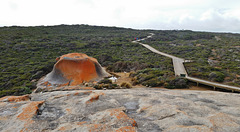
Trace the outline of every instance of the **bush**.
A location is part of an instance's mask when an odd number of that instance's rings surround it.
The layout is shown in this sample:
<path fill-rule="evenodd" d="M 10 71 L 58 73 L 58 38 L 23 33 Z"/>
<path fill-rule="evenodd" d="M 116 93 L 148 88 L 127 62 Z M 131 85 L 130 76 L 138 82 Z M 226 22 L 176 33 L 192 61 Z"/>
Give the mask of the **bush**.
<path fill-rule="evenodd" d="M 124 88 L 132 88 L 132 85 L 131 84 L 127 82 L 123 82 L 123 84 L 122 82 L 120 86 Z"/>
<path fill-rule="evenodd" d="M 113 88 L 117 88 L 119 86 L 116 84 L 112 84 L 112 85 Z"/>
<path fill-rule="evenodd" d="M 182 78 L 176 78 L 172 80 L 168 83 L 163 86 L 166 88 L 172 89 L 177 88 L 188 88 L 187 81 L 186 79 Z"/>
<path fill-rule="evenodd" d="M 213 81 L 219 82 L 223 82 L 225 77 L 226 76 L 222 73 L 217 71 L 213 72 L 212 71 L 209 75 L 209 79 Z"/>
<path fill-rule="evenodd" d="M 157 76 L 153 74 L 139 74 L 137 77 L 137 78 L 139 81 L 141 83 L 145 81 L 149 80 Z"/>
<path fill-rule="evenodd" d="M 8 90 L 4 90 L 0 91 L 0 97 L 6 96 L 9 95 L 19 95 L 30 94 L 32 92 L 30 88 L 22 86 L 18 87 L 14 87 L 13 89 Z"/>
<path fill-rule="evenodd" d="M 4 90 L 0 91 L 0 98 L 4 96 L 15 94 L 13 93 L 16 91 L 12 90 Z"/>
<path fill-rule="evenodd" d="M 106 78 L 104 78 L 104 79 L 99 81 L 98 83 L 101 84 L 112 84 L 112 81 L 110 79 Z"/>
<path fill-rule="evenodd" d="M 129 75 L 129 77 L 134 77 L 138 74 L 135 72 L 131 71 Z"/>
<path fill-rule="evenodd" d="M 93 86 L 95 87 L 93 88 L 98 89 L 102 89 L 103 88 L 103 84 L 97 84 Z"/>
<path fill-rule="evenodd" d="M 139 84 L 139 82 L 136 77 L 134 77 L 130 80 L 132 81 L 132 85 L 134 86 Z"/>
<path fill-rule="evenodd" d="M 217 76 L 218 77 L 214 80 L 218 82 L 223 82 L 225 77 L 225 75 L 224 74 L 220 72 L 216 72 Z"/>
<path fill-rule="evenodd" d="M 167 79 L 168 80 L 173 80 L 170 78 L 174 78 L 173 73 L 173 72 L 166 70 L 162 70 L 159 68 L 145 68 L 147 69 L 140 70 L 136 72 L 131 72 L 130 77 L 132 77 L 132 81 L 131 79 L 133 85 L 141 84 L 145 86 L 147 85 L 148 86 L 155 87 L 159 87 L 163 86 Z"/>
<path fill-rule="evenodd" d="M 158 87 L 163 86 L 164 82 L 165 81 L 160 80 L 157 78 L 153 78 L 151 79 L 146 81 L 142 83 L 142 84 L 146 86 L 146 85 L 149 86 L 154 87 Z"/>
<path fill-rule="evenodd" d="M 227 85 L 236 86 L 240 87 L 238 86 L 240 86 L 238 83 L 231 82 L 228 82 Z"/>
<path fill-rule="evenodd" d="M 115 89 L 120 87 L 116 84 L 97 84 L 93 86 L 94 88 L 99 89 L 107 88 L 108 89 Z"/>

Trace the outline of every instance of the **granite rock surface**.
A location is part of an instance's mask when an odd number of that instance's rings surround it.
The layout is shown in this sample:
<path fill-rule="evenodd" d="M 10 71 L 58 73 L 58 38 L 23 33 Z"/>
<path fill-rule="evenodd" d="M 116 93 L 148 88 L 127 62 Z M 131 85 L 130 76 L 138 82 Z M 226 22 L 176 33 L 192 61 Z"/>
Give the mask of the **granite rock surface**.
<path fill-rule="evenodd" d="M 61 91 L 56 91 L 41 93 L 34 93 L 30 95 L 18 96 L 7 96 L 0 99 L 0 131 L 6 132 L 11 131 L 47 131 L 57 131 L 96 132 L 103 131 L 132 132 L 136 131 L 141 132 L 177 132 L 181 131 L 198 132 L 240 132 L 240 94 L 232 93 L 227 93 L 211 91 L 198 91 L 176 90 L 169 90 L 152 88 L 152 89 L 136 89 L 98 90 L 83 90 Z"/>

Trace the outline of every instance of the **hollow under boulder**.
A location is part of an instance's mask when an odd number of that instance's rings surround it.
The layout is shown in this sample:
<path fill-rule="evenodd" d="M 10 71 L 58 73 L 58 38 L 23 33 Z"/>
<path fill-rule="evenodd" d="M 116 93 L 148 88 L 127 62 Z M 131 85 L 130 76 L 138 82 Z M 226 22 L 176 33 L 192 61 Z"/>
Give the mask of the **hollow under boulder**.
<path fill-rule="evenodd" d="M 98 81 L 110 75 L 101 67 L 101 66 L 95 58 L 90 57 L 85 54 L 79 53 L 71 53 L 60 56 L 55 60 L 57 61 L 54 66 L 52 71 L 39 81 L 37 87 L 50 87 L 69 86 L 73 86 L 81 84 L 85 82 L 91 82 Z"/>

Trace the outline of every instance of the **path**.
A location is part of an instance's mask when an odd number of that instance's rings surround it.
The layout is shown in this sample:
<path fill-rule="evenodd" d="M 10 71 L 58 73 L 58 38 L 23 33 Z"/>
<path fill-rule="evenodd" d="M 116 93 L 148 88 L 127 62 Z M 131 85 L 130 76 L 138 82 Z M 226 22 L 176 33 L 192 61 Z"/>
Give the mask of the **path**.
<path fill-rule="evenodd" d="M 172 58 L 174 68 L 175 76 L 181 76 L 179 75 L 184 74 L 186 79 L 190 80 L 191 81 L 203 84 L 214 87 L 214 90 L 216 87 L 229 90 L 236 91 L 240 92 L 240 88 L 239 87 L 231 86 L 214 82 L 209 81 L 192 77 L 189 77 L 187 73 L 183 64 L 185 62 L 189 62 L 189 60 L 186 60 L 182 58 L 176 57 L 172 55 L 165 53 L 161 52 L 150 46 L 146 44 L 141 43 L 140 41 L 150 38 L 155 34 L 151 33 L 150 34 L 150 35 L 145 38 L 133 41 L 131 42 L 136 43 L 142 44 L 141 45 L 155 53 L 171 58 Z"/>

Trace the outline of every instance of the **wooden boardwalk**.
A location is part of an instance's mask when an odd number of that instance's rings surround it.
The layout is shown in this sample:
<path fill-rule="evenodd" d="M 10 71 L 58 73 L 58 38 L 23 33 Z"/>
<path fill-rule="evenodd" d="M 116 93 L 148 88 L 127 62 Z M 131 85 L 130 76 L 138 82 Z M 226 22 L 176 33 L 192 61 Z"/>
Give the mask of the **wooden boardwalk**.
<path fill-rule="evenodd" d="M 183 64 L 185 61 L 185 59 L 181 58 L 165 53 L 159 51 L 152 47 L 147 44 L 144 44 L 139 41 L 141 41 L 150 38 L 155 34 L 151 33 L 150 33 L 151 35 L 139 40 L 133 41 L 133 43 L 137 43 L 141 44 L 141 45 L 155 53 L 171 58 L 172 58 L 174 68 L 175 76 L 180 76 L 181 74 L 185 74 L 186 76 L 184 77 L 190 81 L 196 82 L 198 84 L 203 84 L 208 86 L 212 86 L 214 89 L 215 91 L 215 88 L 219 88 L 223 89 L 230 90 L 233 92 L 236 91 L 240 92 L 240 87 L 232 86 L 227 85 L 218 83 L 205 80 L 197 78 L 191 77 L 189 77 Z"/>

